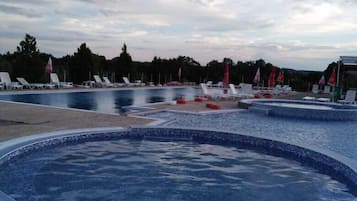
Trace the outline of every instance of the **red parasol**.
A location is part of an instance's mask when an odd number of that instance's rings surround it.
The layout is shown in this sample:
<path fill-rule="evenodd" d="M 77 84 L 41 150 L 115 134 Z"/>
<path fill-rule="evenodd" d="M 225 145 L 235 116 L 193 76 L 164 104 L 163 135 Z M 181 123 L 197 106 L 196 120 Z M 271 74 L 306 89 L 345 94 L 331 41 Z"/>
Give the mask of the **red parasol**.
<path fill-rule="evenodd" d="M 258 68 L 254 78 L 253 82 L 256 84 L 260 82 L 260 68 Z"/>
<path fill-rule="evenodd" d="M 325 85 L 325 79 L 324 75 L 322 75 L 318 83 L 318 84 L 322 86 L 323 85 Z"/>
<path fill-rule="evenodd" d="M 228 86 L 229 82 L 229 66 L 230 65 L 226 64 L 224 72 L 224 77 L 223 82 L 224 86 Z"/>
<path fill-rule="evenodd" d="M 328 83 L 330 86 L 334 86 L 336 83 L 336 78 L 335 69 L 333 69 L 328 81 Z"/>
<path fill-rule="evenodd" d="M 282 71 L 280 71 L 278 76 L 277 80 L 279 83 L 283 83 L 284 81 L 284 72 Z"/>
<path fill-rule="evenodd" d="M 275 67 L 272 67 L 272 70 L 269 76 L 268 85 L 268 87 L 272 87 L 271 88 L 275 86 L 275 74 L 276 70 Z"/>
<path fill-rule="evenodd" d="M 45 69 L 46 73 L 50 74 L 51 72 L 52 74 L 52 70 L 53 70 L 51 57 L 49 57 L 48 64 L 47 64 Z"/>

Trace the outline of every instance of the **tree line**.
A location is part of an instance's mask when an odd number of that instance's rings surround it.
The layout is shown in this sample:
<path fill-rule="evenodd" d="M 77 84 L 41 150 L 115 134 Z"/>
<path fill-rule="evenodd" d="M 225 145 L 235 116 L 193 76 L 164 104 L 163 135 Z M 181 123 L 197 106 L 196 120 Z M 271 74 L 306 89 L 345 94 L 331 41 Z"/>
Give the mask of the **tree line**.
<path fill-rule="evenodd" d="M 166 58 L 154 57 L 151 62 L 145 62 L 133 61 L 126 44 L 123 45 L 120 55 L 112 59 L 108 59 L 104 56 L 93 53 L 86 43 L 82 43 L 73 54 L 57 58 L 50 54 L 42 52 L 37 48 L 36 37 L 26 34 L 23 40 L 19 42 L 16 51 L 10 53 L 0 54 L 0 71 L 4 71 L 9 72 L 13 80 L 17 77 L 23 77 L 30 82 L 48 82 L 48 76 L 45 72 L 45 67 L 50 56 L 53 64 L 53 72 L 57 73 L 61 80 L 71 81 L 76 84 L 80 84 L 84 81 L 91 80 L 93 75 L 106 76 L 114 82 L 122 82 L 122 76 L 130 77 L 130 80 L 141 80 L 146 83 L 151 82 L 158 84 L 163 84 L 171 81 L 190 82 L 200 83 L 208 81 L 219 82 L 223 79 L 225 65 L 229 65 L 230 69 L 230 82 L 234 84 L 238 84 L 242 82 L 248 83 L 252 83 L 257 69 L 260 68 L 261 80 L 260 86 L 267 86 L 268 78 L 271 71 L 274 65 L 261 59 L 254 61 L 239 61 L 235 62 L 229 58 L 224 58 L 220 61 L 216 60 L 212 60 L 205 65 L 202 65 L 193 58 L 188 56 L 179 56 L 176 58 Z M 331 63 L 324 72 L 308 71 L 298 71 L 291 69 L 277 67 L 276 73 L 283 71 L 285 75 L 285 80 L 283 84 L 287 84 L 293 87 L 293 90 L 306 91 L 308 86 L 318 81 L 322 74 L 329 75 L 336 63 Z"/>

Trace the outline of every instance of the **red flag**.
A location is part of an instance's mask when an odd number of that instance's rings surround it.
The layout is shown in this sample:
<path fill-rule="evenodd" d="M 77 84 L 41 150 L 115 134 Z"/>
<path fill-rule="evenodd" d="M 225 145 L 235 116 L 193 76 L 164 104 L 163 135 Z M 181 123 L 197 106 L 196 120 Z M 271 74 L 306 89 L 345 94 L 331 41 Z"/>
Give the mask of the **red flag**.
<path fill-rule="evenodd" d="M 268 85 L 268 87 L 272 87 L 271 88 L 275 86 L 275 70 L 276 72 L 275 67 L 273 67 L 271 72 L 269 76 Z"/>
<path fill-rule="evenodd" d="M 320 85 L 325 85 L 325 78 L 323 74 L 318 83 Z"/>
<path fill-rule="evenodd" d="M 224 73 L 224 77 L 223 82 L 224 86 L 227 86 L 229 83 L 229 66 L 230 65 L 226 64 Z"/>
<path fill-rule="evenodd" d="M 328 81 L 328 83 L 330 86 L 334 86 L 336 83 L 336 78 L 335 69 L 333 69 Z"/>
<path fill-rule="evenodd" d="M 283 83 L 284 81 L 284 72 L 280 71 L 278 76 L 277 80 L 279 83 Z"/>
<path fill-rule="evenodd" d="M 258 68 L 254 78 L 253 82 L 256 84 L 260 82 L 260 68 Z"/>
<path fill-rule="evenodd" d="M 50 74 L 50 72 L 51 74 L 53 69 L 52 66 L 52 62 L 51 57 L 49 57 L 48 64 L 46 66 L 46 70 L 45 68 L 46 73 Z"/>

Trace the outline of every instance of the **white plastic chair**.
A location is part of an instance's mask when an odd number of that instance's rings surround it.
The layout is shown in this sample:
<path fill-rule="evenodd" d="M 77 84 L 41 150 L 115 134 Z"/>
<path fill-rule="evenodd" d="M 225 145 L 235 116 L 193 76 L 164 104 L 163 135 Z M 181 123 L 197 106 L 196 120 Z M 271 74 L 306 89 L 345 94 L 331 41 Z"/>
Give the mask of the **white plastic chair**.
<path fill-rule="evenodd" d="M 356 91 L 352 90 L 347 90 L 345 97 L 345 99 L 343 100 L 338 100 L 339 103 L 351 104 L 355 104 L 356 103 L 355 98 L 356 100 Z"/>
<path fill-rule="evenodd" d="M 329 85 L 325 85 L 324 88 L 324 89 L 323 93 L 327 93 L 327 94 L 331 93 L 331 87 Z"/>
<path fill-rule="evenodd" d="M 313 84 L 312 89 L 312 93 L 317 94 L 319 91 L 318 85 L 317 84 Z"/>

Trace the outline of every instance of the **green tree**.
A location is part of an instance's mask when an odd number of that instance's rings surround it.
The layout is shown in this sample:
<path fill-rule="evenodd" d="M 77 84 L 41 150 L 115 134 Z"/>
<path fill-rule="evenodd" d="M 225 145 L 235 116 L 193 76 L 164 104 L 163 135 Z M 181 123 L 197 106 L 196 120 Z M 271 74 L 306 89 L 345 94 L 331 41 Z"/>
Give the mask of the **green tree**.
<path fill-rule="evenodd" d="M 46 62 L 41 59 L 39 52 L 39 50 L 36 45 L 37 45 L 36 38 L 28 34 L 26 34 L 24 39 L 20 42 L 16 52 L 14 53 L 16 58 L 15 60 L 14 69 L 14 77 L 24 77 L 30 81 L 31 82 L 37 82 L 44 81 L 45 77 L 45 66 Z"/>
<path fill-rule="evenodd" d="M 70 60 L 70 75 L 71 80 L 75 83 L 80 83 L 84 81 L 91 80 L 95 69 L 94 68 L 91 50 L 86 46 L 86 43 L 82 43 L 79 48 L 78 48 L 76 53 L 74 53 L 74 55 Z"/>
<path fill-rule="evenodd" d="M 0 71 L 7 72 L 9 72 L 11 75 L 13 68 L 12 70 L 12 65 L 8 59 L 6 55 L 0 55 Z M 7 55 L 10 55 L 10 53 L 7 53 Z"/>
<path fill-rule="evenodd" d="M 128 76 L 129 73 L 131 77 L 136 77 L 136 69 L 133 68 L 132 63 L 132 59 L 129 53 L 128 53 L 126 44 L 124 42 L 123 48 L 122 46 L 122 51 L 119 57 L 116 61 L 115 63 L 116 67 L 115 72 L 116 76 L 116 80 L 121 80 L 121 77 L 126 76 Z"/>

